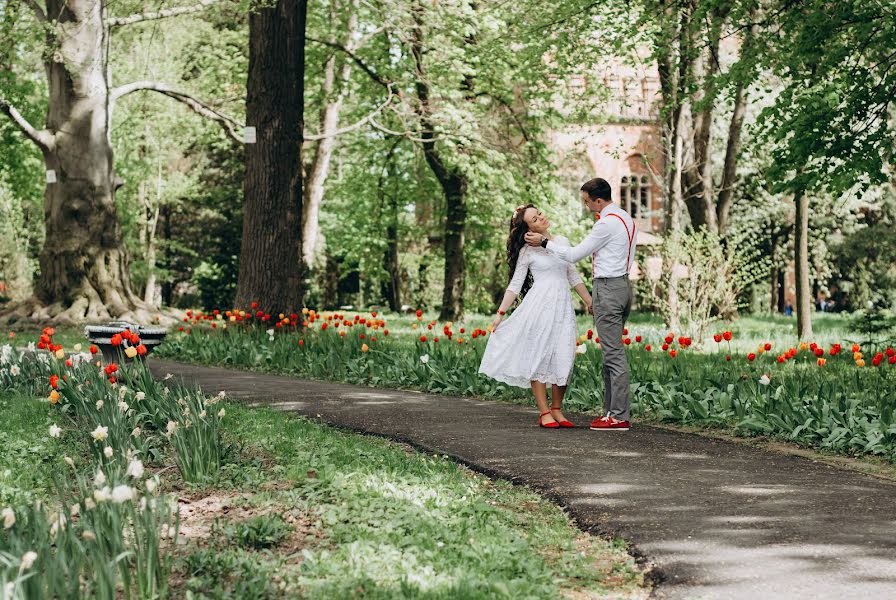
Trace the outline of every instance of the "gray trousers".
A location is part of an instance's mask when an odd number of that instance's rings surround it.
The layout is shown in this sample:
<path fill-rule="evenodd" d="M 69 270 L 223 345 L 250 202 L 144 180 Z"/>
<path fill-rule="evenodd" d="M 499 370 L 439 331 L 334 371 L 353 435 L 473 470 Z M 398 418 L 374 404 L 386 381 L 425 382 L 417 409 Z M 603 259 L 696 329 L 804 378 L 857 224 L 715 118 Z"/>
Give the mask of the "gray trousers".
<path fill-rule="evenodd" d="M 595 326 L 603 352 L 604 412 L 616 419 L 626 421 L 630 419 L 630 374 L 622 340 L 625 323 L 630 313 L 632 302 L 632 291 L 628 276 L 607 279 L 599 278 L 593 279 L 592 298 Z"/>

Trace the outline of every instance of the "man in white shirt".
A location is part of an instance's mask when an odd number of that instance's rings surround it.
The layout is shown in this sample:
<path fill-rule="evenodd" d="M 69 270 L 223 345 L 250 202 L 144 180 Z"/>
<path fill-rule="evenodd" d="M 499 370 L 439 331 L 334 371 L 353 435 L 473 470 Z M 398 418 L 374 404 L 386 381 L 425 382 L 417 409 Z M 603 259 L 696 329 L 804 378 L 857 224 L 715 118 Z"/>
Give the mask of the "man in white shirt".
<path fill-rule="evenodd" d="M 612 202 L 612 192 L 608 181 L 597 177 L 583 184 L 580 192 L 583 201 L 590 210 L 600 216 L 583 242 L 574 247 L 562 247 L 552 243 L 538 233 L 526 233 L 526 242 L 533 246 L 542 246 L 556 256 L 572 264 L 590 255 L 592 262 L 592 300 L 595 325 L 603 352 L 604 416 L 592 422 L 591 429 L 601 431 L 627 431 L 630 427 L 630 382 L 629 369 L 624 350 L 623 333 L 632 303 L 632 291 L 628 275 L 633 264 L 637 236 L 636 227 L 630 215 Z"/>

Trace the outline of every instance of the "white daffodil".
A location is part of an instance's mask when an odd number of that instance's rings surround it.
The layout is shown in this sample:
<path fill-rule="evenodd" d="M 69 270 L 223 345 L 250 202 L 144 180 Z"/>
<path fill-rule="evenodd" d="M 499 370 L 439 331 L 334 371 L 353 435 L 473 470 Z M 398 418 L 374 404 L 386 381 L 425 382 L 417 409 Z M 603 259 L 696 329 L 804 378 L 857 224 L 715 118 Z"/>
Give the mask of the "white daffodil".
<path fill-rule="evenodd" d="M 65 463 L 71 467 L 74 467 L 74 462 L 72 458 L 68 456 L 64 456 L 64 459 Z"/>
<path fill-rule="evenodd" d="M 19 571 L 20 573 L 30 569 L 38 557 L 37 553 L 33 551 L 28 551 L 21 558 Z"/>
<path fill-rule="evenodd" d="M 10 374 L 13 376 L 18 376 L 21 372 L 19 367 L 16 365 L 11 365 L 9 369 Z"/>
<path fill-rule="evenodd" d="M 767 374 L 763 374 L 762 377 L 759 378 L 758 382 L 762 385 L 767 386 L 769 385 L 771 380 L 769 376 Z"/>
<path fill-rule="evenodd" d="M 176 432 L 177 428 L 177 422 L 173 421 L 169 421 L 167 424 L 166 429 L 166 436 L 170 437 Z"/>
<path fill-rule="evenodd" d="M 62 430 L 61 428 L 54 424 L 50 426 L 49 431 L 49 435 L 54 438 L 56 438 L 60 437 Z"/>
<path fill-rule="evenodd" d="M 108 438 L 108 427 L 102 426 L 97 426 L 95 430 L 91 434 L 93 438 L 97 441 L 102 441 Z"/>
<path fill-rule="evenodd" d="M 110 488 L 108 486 L 104 486 L 104 487 L 100 489 L 94 490 L 93 496 L 96 503 L 101 503 L 109 501 L 111 498 Z"/>
<path fill-rule="evenodd" d="M 16 520 L 15 514 L 12 508 L 6 507 L 0 511 L 0 515 L 3 519 L 3 529 L 9 529 L 15 524 Z"/>
<path fill-rule="evenodd" d="M 217 414 L 217 415 L 219 418 L 223 418 L 226 414 L 226 412 L 224 408 L 221 408 Z"/>
<path fill-rule="evenodd" d="M 581 344 L 576 347 L 576 354 L 585 354 L 587 351 L 587 345 L 585 344 Z"/>
<path fill-rule="evenodd" d="M 135 479 L 138 479 L 143 476 L 144 472 L 144 467 L 142 461 L 135 459 L 129 462 L 126 472 L 126 475 L 131 477 Z"/>
<path fill-rule="evenodd" d="M 128 411 L 130 407 L 129 407 L 128 403 L 122 400 L 118 403 L 118 407 L 121 411 L 122 412 L 126 412 Z"/>
<path fill-rule="evenodd" d="M 153 493 L 155 490 L 158 484 L 158 480 L 155 478 L 150 479 L 146 480 L 145 486 L 147 490 L 149 493 Z"/>
<path fill-rule="evenodd" d="M 142 401 L 144 400 L 146 395 L 144 391 L 140 391 L 135 394 L 135 399 L 138 401 Z"/>
<path fill-rule="evenodd" d="M 111 498 L 113 502 L 119 504 L 133 499 L 135 494 L 134 489 L 128 485 L 123 484 L 114 487 L 111 493 Z"/>
<path fill-rule="evenodd" d="M 84 530 L 82 533 L 82 539 L 86 541 L 94 541 L 96 540 L 96 536 L 93 532 L 88 530 Z"/>
<path fill-rule="evenodd" d="M 99 487 L 104 485 L 106 481 L 106 477 L 104 473 L 101 469 L 98 469 L 95 477 L 94 482 L 95 486 Z"/>
<path fill-rule="evenodd" d="M 420 360 L 423 364 L 427 364 L 428 363 L 430 358 L 428 354 L 423 354 L 425 355 L 420 356 Z"/>
<path fill-rule="evenodd" d="M 96 403 L 96 408 L 97 410 L 101 410 L 102 409 L 104 405 L 104 401 L 102 400 L 98 400 Z"/>
<path fill-rule="evenodd" d="M 103 452 L 105 457 L 108 458 L 112 458 L 114 452 L 111 446 L 105 446 Z"/>
<path fill-rule="evenodd" d="M 140 427 L 135 427 L 132 431 L 130 435 L 132 436 L 130 437 L 140 437 L 142 431 Z"/>

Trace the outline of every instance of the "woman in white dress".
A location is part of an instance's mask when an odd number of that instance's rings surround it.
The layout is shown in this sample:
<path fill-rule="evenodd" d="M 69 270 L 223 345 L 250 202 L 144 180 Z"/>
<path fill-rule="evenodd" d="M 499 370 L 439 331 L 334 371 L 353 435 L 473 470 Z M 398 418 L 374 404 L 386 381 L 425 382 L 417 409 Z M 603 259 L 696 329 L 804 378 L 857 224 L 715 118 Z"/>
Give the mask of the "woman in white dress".
<path fill-rule="evenodd" d="M 542 248 L 527 246 L 524 236 L 529 231 L 541 234 L 558 244 L 569 245 L 567 238 L 549 235 L 550 222 L 541 211 L 529 204 L 516 209 L 512 215 L 507 250 L 511 279 L 491 327 L 492 331 L 483 356 L 479 372 L 509 385 L 532 389 L 540 413 L 538 424 L 546 428 L 575 427 L 562 414 L 562 401 L 572 372 L 575 355 L 577 327 L 569 289 L 573 287 L 591 313 L 591 298 L 574 266 L 552 255 Z M 507 320 L 502 323 L 506 311 L 519 297 L 523 297 L 521 303 Z M 546 385 L 551 384 L 552 404 L 548 407 Z"/>

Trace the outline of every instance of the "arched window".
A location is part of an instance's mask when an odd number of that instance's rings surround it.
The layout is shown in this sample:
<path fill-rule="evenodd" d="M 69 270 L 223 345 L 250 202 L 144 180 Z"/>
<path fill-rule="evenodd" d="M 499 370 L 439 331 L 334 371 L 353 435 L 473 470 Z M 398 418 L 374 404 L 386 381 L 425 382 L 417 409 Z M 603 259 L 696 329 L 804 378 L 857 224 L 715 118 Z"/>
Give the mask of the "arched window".
<path fill-rule="evenodd" d="M 648 218 L 651 204 L 651 186 L 647 175 L 632 174 L 627 176 L 623 176 L 621 180 L 620 191 L 620 203 L 623 209 L 627 211 L 635 219 L 642 218 L 640 219 Z"/>

